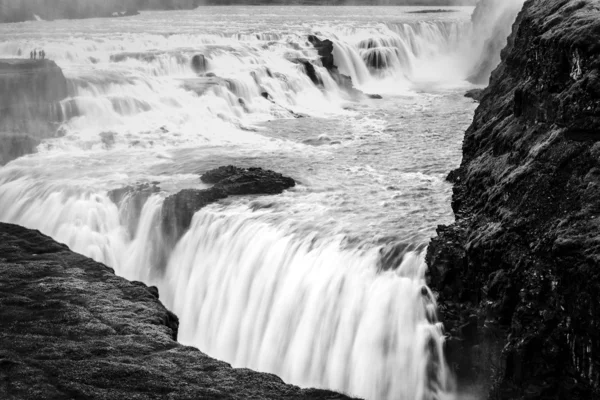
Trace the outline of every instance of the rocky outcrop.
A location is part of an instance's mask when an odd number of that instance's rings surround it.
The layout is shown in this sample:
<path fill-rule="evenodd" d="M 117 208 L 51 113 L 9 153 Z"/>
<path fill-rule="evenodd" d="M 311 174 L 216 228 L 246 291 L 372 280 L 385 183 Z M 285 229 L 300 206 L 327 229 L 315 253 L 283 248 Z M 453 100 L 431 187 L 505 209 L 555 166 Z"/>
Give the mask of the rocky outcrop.
<path fill-rule="evenodd" d="M 224 166 L 204 173 L 201 177 L 202 182 L 215 185 L 208 189 L 186 189 L 166 198 L 163 205 L 163 231 L 168 239 L 174 243 L 190 226 L 193 215 L 199 210 L 207 205 L 232 195 L 254 195 L 261 194 L 266 195 L 279 194 L 285 190 L 295 186 L 295 181 L 278 173 L 260 168 L 241 168 L 233 166 Z"/>
<path fill-rule="evenodd" d="M 50 137 L 55 134 L 58 124 L 62 119 L 62 110 L 59 102 L 67 97 L 67 83 L 62 71 L 53 61 L 45 60 L 1 59 L 0 64 L 0 125 L 0 143 L 3 149 L 14 148 L 14 152 L 2 151 L 0 165 L 28 152 L 37 145 L 40 139 Z"/>
<path fill-rule="evenodd" d="M 139 282 L 130 282 L 115 275 L 112 269 L 71 251 L 65 246 L 40 233 L 14 225 L 0 223 L 0 398 L 8 399 L 290 399 L 344 400 L 346 396 L 328 391 L 312 389 L 305 390 L 286 384 L 274 375 L 255 372 L 247 369 L 235 369 L 225 363 L 211 358 L 197 349 L 177 343 L 178 318 L 160 303 L 156 287 L 149 287 Z"/>
<path fill-rule="evenodd" d="M 483 394 L 495 399 L 590 399 L 599 397 L 600 379 L 600 203 L 600 10 L 595 0 L 528 0 L 518 17 L 499 66 L 494 72 L 463 143 L 463 158 L 460 168 L 451 174 L 454 185 L 452 205 L 457 220 L 452 226 L 440 226 L 428 249 L 429 283 L 439 294 L 439 303 L 449 335 L 447 354 L 462 383 L 480 382 Z"/>
<path fill-rule="evenodd" d="M 309 35 L 308 40 L 318 52 L 319 58 L 323 67 L 326 68 L 332 78 L 338 86 L 352 96 L 357 97 L 361 96 L 364 94 L 353 86 L 352 78 L 339 72 L 337 65 L 335 65 L 333 52 L 334 50 L 334 44 L 330 39 L 321 40 L 314 35 Z"/>
<path fill-rule="evenodd" d="M 465 97 L 470 98 L 471 98 L 476 101 L 479 102 L 481 101 L 483 94 L 483 90 L 481 89 L 471 89 L 465 93 Z"/>

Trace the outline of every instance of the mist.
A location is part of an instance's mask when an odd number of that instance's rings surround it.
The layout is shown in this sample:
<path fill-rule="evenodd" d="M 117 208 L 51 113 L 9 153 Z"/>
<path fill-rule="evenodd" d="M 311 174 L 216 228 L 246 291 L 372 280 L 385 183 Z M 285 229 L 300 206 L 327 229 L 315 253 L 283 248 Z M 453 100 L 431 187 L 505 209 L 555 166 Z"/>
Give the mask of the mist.
<path fill-rule="evenodd" d="M 19 22 L 41 18 L 42 20 L 91 18 L 106 17 L 135 14 L 139 11 L 152 10 L 192 9 L 204 5 L 267 5 L 271 4 L 284 5 L 388 5 L 450 6 L 463 5 L 475 5 L 478 0 L 58 0 L 50 2 L 45 0 L 0 0 L 0 22 Z"/>

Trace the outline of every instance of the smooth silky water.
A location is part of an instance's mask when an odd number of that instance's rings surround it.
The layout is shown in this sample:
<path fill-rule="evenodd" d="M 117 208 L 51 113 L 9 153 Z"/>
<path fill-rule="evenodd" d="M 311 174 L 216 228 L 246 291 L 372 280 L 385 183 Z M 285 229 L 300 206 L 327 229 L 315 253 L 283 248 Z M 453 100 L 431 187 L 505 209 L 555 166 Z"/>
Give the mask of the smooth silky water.
<path fill-rule="evenodd" d="M 179 340 L 234 365 L 273 373 L 296 385 L 327 388 L 374 400 L 453 399 L 454 384 L 443 356 L 443 327 L 436 321 L 434 295 L 425 287 L 424 249 L 437 224 L 451 222 L 451 187 L 443 178 L 460 163 L 462 137 L 477 104 L 463 97 L 469 70 L 483 49 L 482 34 L 472 30 L 469 7 L 456 7 L 452 13 L 410 14 L 411 7 L 206 7 L 184 12 L 146 12 L 131 18 L 21 23 L 0 26 L 0 57 L 16 57 L 39 47 L 65 71 L 71 96 L 61 104 L 66 117 L 59 130 L 62 136 L 42 142 L 37 152 L 0 168 L 0 220 L 38 229 L 82 253 L 115 268 L 119 275 L 159 286 L 162 301 L 180 317 Z M 226 164 L 266 167 L 293 177 L 299 185 L 279 196 L 232 197 L 196 212 L 191 227 L 173 248 L 165 249 L 159 222 L 163 198 L 183 188 L 202 188 L 198 173 Z M 312 34 L 335 41 L 335 63 L 366 93 L 383 95 L 383 100 L 352 99 L 318 66 L 325 88 L 316 88 L 293 58 L 318 58 L 306 35 Z M 108 190 L 151 181 L 162 188 L 137 211 L 126 201 L 119 207 L 108 198 Z M 199 77 L 189 65 L 195 54 L 204 54 L 211 79 Z M 388 67 L 378 70 L 368 68 L 375 58 Z M 385 257 L 393 249 L 403 257 Z M 260 96 L 266 90 L 273 101 Z"/>

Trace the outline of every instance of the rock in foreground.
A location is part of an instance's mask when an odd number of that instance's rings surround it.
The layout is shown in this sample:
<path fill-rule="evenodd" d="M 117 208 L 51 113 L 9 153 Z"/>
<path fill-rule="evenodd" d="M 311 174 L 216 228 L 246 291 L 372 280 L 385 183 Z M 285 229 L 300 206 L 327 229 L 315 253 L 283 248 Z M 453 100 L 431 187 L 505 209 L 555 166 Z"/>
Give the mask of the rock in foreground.
<path fill-rule="evenodd" d="M 178 319 L 158 301 L 158 290 L 138 282 L 130 282 L 115 275 L 112 269 L 76 253 L 40 233 L 14 225 L 0 223 L 0 398 L 7 399 L 294 399 L 349 399 L 343 395 L 323 390 L 305 390 L 286 384 L 276 376 L 243 369 L 235 369 L 223 362 L 212 359 L 195 348 L 184 346 L 176 342 Z"/>

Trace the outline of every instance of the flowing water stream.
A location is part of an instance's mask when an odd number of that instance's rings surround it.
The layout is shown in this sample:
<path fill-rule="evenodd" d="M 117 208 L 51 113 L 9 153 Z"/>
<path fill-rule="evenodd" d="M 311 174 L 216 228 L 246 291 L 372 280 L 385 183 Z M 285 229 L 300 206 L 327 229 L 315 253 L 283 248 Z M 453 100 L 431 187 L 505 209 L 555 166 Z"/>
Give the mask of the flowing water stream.
<path fill-rule="evenodd" d="M 70 97 L 61 103 L 64 117 L 59 137 L 43 141 L 37 152 L 0 167 L 0 220 L 38 229 L 77 251 L 113 267 L 119 275 L 159 286 L 162 301 L 181 318 L 179 340 L 236 366 L 276 373 L 289 383 L 334 389 L 370 399 L 395 400 L 447 399 L 453 397 L 453 382 L 443 357 L 443 329 L 436 319 L 434 297 L 425 285 L 424 249 L 437 224 L 451 222 L 451 187 L 443 178 L 459 164 L 463 132 L 469 124 L 476 104 L 462 95 L 471 86 L 465 80 L 486 45 L 471 23 L 472 7 L 454 7 L 450 13 L 413 14 L 411 7 L 290 7 L 206 7 L 184 12 L 146 12 L 131 18 L 49 22 L 39 21 L 0 26 L 0 57 L 15 57 L 41 47 L 63 70 L 68 80 Z M 171 248 L 162 236 L 159 223 L 163 198 L 183 188 L 202 188 L 198 173 L 225 164 L 266 167 L 293 177 L 299 185 L 279 196 L 232 197 L 196 212 L 189 231 Z M 333 41 L 335 63 L 364 93 L 381 94 L 384 99 L 352 98 L 326 73 L 307 37 L 310 33 Z M 114 204 L 108 191 L 141 183 L 153 183 L 161 188 L 141 205 L 134 197 Z M 324 87 L 314 85 L 297 59 L 311 60 Z M 205 71 L 192 68 L 194 55 L 204 55 Z"/>

